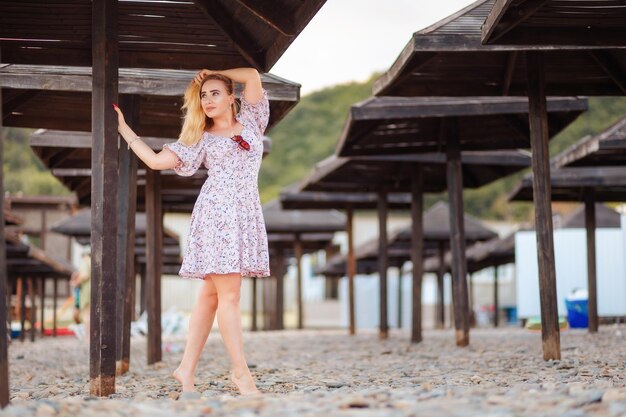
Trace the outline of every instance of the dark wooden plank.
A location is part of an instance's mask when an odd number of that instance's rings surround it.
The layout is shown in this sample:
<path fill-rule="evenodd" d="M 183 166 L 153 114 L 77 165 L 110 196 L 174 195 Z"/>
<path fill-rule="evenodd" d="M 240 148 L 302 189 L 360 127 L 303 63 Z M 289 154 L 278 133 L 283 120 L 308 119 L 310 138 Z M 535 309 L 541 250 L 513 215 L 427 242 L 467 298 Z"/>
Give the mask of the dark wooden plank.
<path fill-rule="evenodd" d="M 543 356 L 544 360 L 555 360 L 560 359 L 560 338 L 557 305 L 556 278 L 554 258 L 553 226 L 552 221 L 550 171 L 548 142 L 549 138 L 548 134 L 543 55 L 541 51 L 531 51 L 526 53 L 529 102 L 529 120 L 531 139 L 533 182 L 533 188 L 535 211 L 535 225 L 537 238 L 538 264 L 540 291 Z"/>
<path fill-rule="evenodd" d="M 379 297 L 379 337 L 382 339 L 387 339 L 389 335 L 388 317 L 387 310 L 387 279 L 388 259 L 387 236 L 387 218 L 388 214 L 387 199 L 387 190 L 381 189 L 378 194 L 377 212 L 378 214 L 379 239 L 378 256 L 378 268 L 380 284 Z"/>
<path fill-rule="evenodd" d="M 31 342 L 35 342 L 36 336 L 35 332 L 36 332 L 35 324 L 37 315 L 36 312 L 36 299 L 33 278 L 29 276 L 27 282 L 30 304 L 29 320 L 30 324 L 30 338 Z"/>
<path fill-rule="evenodd" d="M 623 70 L 615 59 L 611 56 L 610 51 L 595 51 L 591 50 L 587 51 L 598 65 L 624 94 L 626 94 L 626 77 Z"/>
<path fill-rule="evenodd" d="M 18 280 L 18 294 L 20 317 L 20 341 L 24 343 L 25 337 L 25 325 L 26 317 L 25 300 L 26 296 L 25 285 L 25 279 L 21 276 Z"/>
<path fill-rule="evenodd" d="M 499 296 L 498 292 L 499 288 L 498 275 L 498 265 L 494 266 L 494 287 L 493 291 L 494 305 L 494 327 L 498 327 L 499 325 Z"/>
<path fill-rule="evenodd" d="M 53 337 L 57 337 L 57 330 L 58 326 L 57 319 L 57 314 L 58 292 L 58 281 L 55 277 L 55 279 L 53 279 L 53 328 L 52 335 Z"/>
<path fill-rule="evenodd" d="M 347 268 L 348 290 L 349 327 L 349 335 L 356 335 L 355 297 L 355 292 L 354 283 L 356 271 L 356 260 L 354 248 L 354 238 L 353 219 L 354 211 L 351 205 L 348 205 L 346 209 L 346 229 L 348 241 Z"/>
<path fill-rule="evenodd" d="M 6 302 L 10 299 L 11 293 L 8 289 L 8 280 L 6 258 L 6 242 L 4 238 L 0 240 L 0 321 L 6 329 L 6 324 L 11 318 L 7 310 L 10 306 L 10 302 Z M 8 352 L 8 342 L 7 337 L 0 337 L 0 407 L 8 406 L 10 394 Z M 4 133 L 2 117 L 3 113 L 3 104 L 2 89 L 0 89 L 0 195 L 4 196 L 3 176 Z M 4 236 L 4 227 L 5 223 L 4 210 L 0 210 L 0 236 Z M 2 52 L 0 49 L 0 64 L 2 61 Z"/>
<path fill-rule="evenodd" d="M 92 111 L 92 132 L 93 136 L 92 157 L 93 165 L 91 187 L 92 202 L 91 265 L 92 271 L 91 276 L 90 343 L 90 395 L 105 396 L 115 393 L 116 322 L 115 315 L 116 306 L 117 210 L 117 169 L 118 165 L 117 150 L 117 116 L 111 111 L 113 103 L 117 103 L 118 70 L 119 54 L 117 40 L 117 2 L 112 0 L 95 0 L 92 6 L 92 50 L 93 72 Z"/>
<path fill-rule="evenodd" d="M 452 257 L 452 284 L 455 336 L 457 346 L 467 346 L 469 342 L 469 311 L 468 304 L 467 269 L 465 243 L 462 166 L 460 156 L 460 144 L 458 134 L 458 121 L 452 118 L 447 120 L 443 128 L 446 130 L 447 145 L 446 143 L 447 161 L 446 165 L 448 190 L 450 205 L 450 245 Z"/>
<path fill-rule="evenodd" d="M 132 292 L 132 282 L 135 278 L 134 264 L 135 254 L 135 229 L 137 182 L 137 159 L 134 153 L 121 141 L 122 145 L 118 151 L 119 170 L 118 197 L 118 233 L 117 283 L 118 287 L 116 303 L 117 307 L 116 314 L 118 326 L 117 332 L 116 359 L 116 375 L 122 375 L 128 372 L 130 363 L 130 330 L 132 318 L 132 312 L 135 304 Z M 120 104 L 126 112 L 126 119 L 130 125 L 139 130 L 139 110 L 140 97 L 133 95 L 126 95 L 121 97 Z"/>
<path fill-rule="evenodd" d="M 444 284 L 445 266 L 445 246 L 443 242 L 439 242 L 438 255 L 437 284 L 438 294 L 437 292 L 436 315 L 436 328 L 443 329 L 445 325 L 445 288 Z"/>
<path fill-rule="evenodd" d="M 40 314 L 40 334 L 43 339 L 45 328 L 45 323 L 44 325 L 45 315 L 44 313 L 45 309 L 45 277 L 41 277 L 41 278 L 37 280 L 37 292 L 40 297 L 40 305 L 41 309 Z"/>
<path fill-rule="evenodd" d="M 418 343 L 422 341 L 422 287 L 423 267 L 424 245 L 423 206 L 423 177 L 421 168 L 417 167 L 414 175 L 412 189 L 411 220 L 412 220 L 411 235 L 411 249 L 412 275 L 412 320 L 411 343 Z"/>
<path fill-rule="evenodd" d="M 146 306 L 148 315 L 147 360 L 148 364 L 153 364 L 162 360 L 161 339 L 161 280 L 162 258 L 162 228 L 161 193 L 161 176 L 159 171 L 147 170 L 146 175 L 146 215 L 147 219 L 146 244 Z"/>
<path fill-rule="evenodd" d="M 294 241 L 294 251 L 296 259 L 297 269 L 296 287 L 297 295 L 297 329 L 303 329 L 304 325 L 303 309 L 303 305 L 302 270 L 302 256 L 303 252 L 302 243 L 301 239 L 300 234 L 296 234 Z"/>
<path fill-rule="evenodd" d="M 586 235 L 587 257 L 587 272 L 588 294 L 588 329 L 590 333 L 598 333 L 597 285 L 596 262 L 596 238 L 595 234 L 596 228 L 595 198 L 593 189 L 588 189 L 585 194 L 585 221 Z"/>

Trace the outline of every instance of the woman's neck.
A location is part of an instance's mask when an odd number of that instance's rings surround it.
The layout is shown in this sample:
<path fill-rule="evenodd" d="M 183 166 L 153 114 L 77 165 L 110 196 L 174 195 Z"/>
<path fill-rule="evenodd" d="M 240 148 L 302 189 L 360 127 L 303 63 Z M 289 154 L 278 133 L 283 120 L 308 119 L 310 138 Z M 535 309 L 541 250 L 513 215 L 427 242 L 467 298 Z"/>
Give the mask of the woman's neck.
<path fill-rule="evenodd" d="M 229 114 L 219 117 L 213 118 L 213 128 L 217 130 L 223 130 L 227 129 L 232 128 L 235 126 L 236 122 L 235 118 L 230 114 Z"/>

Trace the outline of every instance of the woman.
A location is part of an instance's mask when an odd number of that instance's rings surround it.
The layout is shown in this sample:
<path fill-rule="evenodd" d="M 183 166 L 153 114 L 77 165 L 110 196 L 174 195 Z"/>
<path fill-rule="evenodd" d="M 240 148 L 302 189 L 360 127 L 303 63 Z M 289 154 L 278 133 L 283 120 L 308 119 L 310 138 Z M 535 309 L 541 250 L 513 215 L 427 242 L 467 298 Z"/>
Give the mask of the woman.
<path fill-rule="evenodd" d="M 258 191 L 258 175 L 263 152 L 263 135 L 269 119 L 269 105 L 266 92 L 262 87 L 258 72 L 250 67 L 220 71 L 201 70 L 185 91 L 183 110 L 186 114 L 178 142 L 167 145 L 157 154 L 137 136 L 125 122 L 121 110 L 113 105 L 118 114 L 119 131 L 130 147 L 149 168 L 157 170 L 174 169 L 179 175 L 192 176 L 203 162 L 208 171 L 208 176 L 194 206 L 187 245 L 179 276 L 204 280 L 197 303 L 190 319 L 188 338 L 182 361 L 172 375 L 182 384 L 183 392 L 194 391 L 194 374 L 200 355 L 211 329 L 216 313 L 220 331 L 232 363 L 231 378 L 242 395 L 258 393 L 244 356 L 239 302 L 242 276 L 257 277 L 269 276 L 269 257 L 265 227 Z M 239 114 L 236 109 L 234 82 L 245 84 Z"/>

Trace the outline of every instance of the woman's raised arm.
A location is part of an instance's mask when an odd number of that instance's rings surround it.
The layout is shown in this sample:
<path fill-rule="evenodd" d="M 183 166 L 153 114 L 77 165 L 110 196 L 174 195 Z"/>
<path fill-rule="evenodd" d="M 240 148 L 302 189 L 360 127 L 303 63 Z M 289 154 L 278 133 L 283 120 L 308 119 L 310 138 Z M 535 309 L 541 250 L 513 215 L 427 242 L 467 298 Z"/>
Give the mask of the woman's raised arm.
<path fill-rule="evenodd" d="M 236 68 L 226 70 L 214 71 L 203 69 L 196 75 L 195 79 L 196 83 L 200 84 L 203 78 L 210 74 L 221 74 L 231 79 L 237 83 L 244 84 L 244 93 L 245 98 L 248 103 L 255 104 L 261 100 L 262 96 L 262 85 L 260 76 L 257 70 L 253 68 Z"/>
<path fill-rule="evenodd" d="M 114 108 L 118 115 L 118 130 L 120 134 L 139 158 L 141 160 L 151 169 L 156 170 L 160 170 L 173 169 L 177 165 L 179 161 L 176 155 L 172 152 L 166 151 L 154 152 L 148 145 L 144 143 L 126 123 L 122 111 L 114 104 Z"/>

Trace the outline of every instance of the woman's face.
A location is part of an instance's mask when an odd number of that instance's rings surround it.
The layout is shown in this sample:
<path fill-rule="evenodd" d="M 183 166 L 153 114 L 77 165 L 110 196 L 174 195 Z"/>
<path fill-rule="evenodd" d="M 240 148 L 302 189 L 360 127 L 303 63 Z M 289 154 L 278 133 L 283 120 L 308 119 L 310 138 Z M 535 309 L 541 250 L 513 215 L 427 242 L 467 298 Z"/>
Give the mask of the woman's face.
<path fill-rule="evenodd" d="M 202 86 L 200 94 L 201 102 L 204 112 L 209 118 L 218 118 L 231 112 L 231 106 L 234 101 L 234 97 L 227 94 L 225 84 L 219 80 L 210 80 L 205 82 Z"/>

